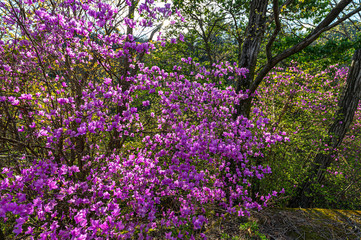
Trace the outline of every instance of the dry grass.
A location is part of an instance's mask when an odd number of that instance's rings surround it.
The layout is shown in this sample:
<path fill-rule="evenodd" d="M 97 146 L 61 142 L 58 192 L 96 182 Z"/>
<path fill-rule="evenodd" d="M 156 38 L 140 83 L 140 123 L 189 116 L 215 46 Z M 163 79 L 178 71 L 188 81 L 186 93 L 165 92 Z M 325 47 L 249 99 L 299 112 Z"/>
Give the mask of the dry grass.
<path fill-rule="evenodd" d="M 287 240 L 292 240 L 296 239 L 301 240 L 334 240 L 361 239 L 361 211 L 343 210 L 313 209 L 277 209 L 267 209 L 260 212 L 252 212 L 249 222 L 256 222 L 258 226 L 258 231 L 268 239 Z M 248 221 L 241 218 L 227 219 L 229 220 L 214 221 L 212 229 L 208 230 L 208 239 L 235 239 L 239 240 L 244 239 L 260 239 L 260 235 L 250 227 L 242 230 L 238 227 Z"/>

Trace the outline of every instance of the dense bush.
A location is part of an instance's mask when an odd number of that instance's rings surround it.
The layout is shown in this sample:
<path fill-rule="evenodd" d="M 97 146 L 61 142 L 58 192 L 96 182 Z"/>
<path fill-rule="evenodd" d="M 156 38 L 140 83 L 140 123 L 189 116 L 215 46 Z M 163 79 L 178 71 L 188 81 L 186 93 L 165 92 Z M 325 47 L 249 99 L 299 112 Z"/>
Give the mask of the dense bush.
<path fill-rule="evenodd" d="M 120 20 L 129 30 L 137 26 L 150 27 L 156 19 L 171 16 L 170 6 L 156 7 L 151 0 L 141 4 L 136 8 L 142 18 L 137 21 L 123 16 L 119 11 L 128 7 L 134 13 L 134 9 L 127 1 L 117 8 L 103 2 L 90 0 L 81 2 L 73 1 L 53 2 L 23 1 L 11 1 L 0 5 L 2 11 L 6 13 L 2 21 L 5 35 L 0 43 L 0 107 L 1 147 L 4 151 L 0 184 L 0 218 L 14 226 L 14 234 L 39 239 L 103 239 L 150 238 L 161 231 L 167 239 L 190 238 L 202 233 L 202 228 L 207 221 L 207 209 L 216 206 L 239 215 L 247 215 L 250 208 L 261 209 L 272 196 L 268 194 L 252 199 L 248 193 L 251 178 L 261 179 L 272 170 L 267 166 L 249 164 L 248 157 L 263 156 L 261 150 L 278 141 L 283 141 L 283 136 L 267 131 L 268 119 L 255 108 L 252 120 L 240 117 L 234 120 L 232 116 L 234 103 L 248 95 L 235 93 L 232 88 L 220 89 L 213 83 L 205 83 L 211 74 L 221 80 L 243 75 L 248 72 L 227 63 L 216 65 L 214 71 L 210 72 L 203 68 L 196 67 L 197 71 L 188 78 L 177 72 L 182 69 L 174 65 L 174 71 L 168 73 L 156 66 L 148 68 L 141 61 L 143 55 L 155 49 L 152 43 L 135 41 L 135 36 L 122 32 L 116 20 Z M 184 59 L 185 64 L 196 65 L 191 59 Z"/>

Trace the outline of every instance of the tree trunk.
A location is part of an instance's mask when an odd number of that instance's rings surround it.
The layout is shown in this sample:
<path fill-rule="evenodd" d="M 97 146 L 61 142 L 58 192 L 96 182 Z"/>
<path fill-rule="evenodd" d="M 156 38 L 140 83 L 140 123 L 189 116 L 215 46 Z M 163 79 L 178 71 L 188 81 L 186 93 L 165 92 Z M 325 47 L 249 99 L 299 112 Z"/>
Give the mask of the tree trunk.
<path fill-rule="evenodd" d="M 267 11 L 268 0 L 252 0 L 250 8 L 250 13 L 248 25 L 246 31 L 246 37 L 242 47 L 242 52 L 238 60 L 238 66 L 241 68 L 246 68 L 250 71 L 245 78 L 240 76 L 236 84 L 236 92 L 244 91 L 248 90 L 253 82 L 257 59 L 261 44 L 264 36 L 266 24 L 266 9 Z M 235 105 L 237 112 L 233 117 L 236 118 L 241 115 L 249 117 L 249 112 L 251 105 L 251 100 L 245 99 L 247 100 L 241 101 L 239 105 Z"/>
<path fill-rule="evenodd" d="M 353 118 L 358 106 L 359 100 L 361 96 L 361 48 L 355 52 L 350 70 L 349 71 L 345 88 L 339 103 L 335 121 L 329 129 L 329 135 L 330 137 L 326 143 L 330 146 L 330 152 L 327 154 L 321 153 L 317 154 L 311 166 L 311 169 L 309 175 L 305 180 L 305 181 L 298 190 L 298 194 L 290 201 L 290 207 L 301 207 L 306 208 L 312 206 L 314 199 L 312 195 L 312 185 L 321 183 L 324 179 L 326 170 L 331 165 L 334 160 L 335 151 L 340 145 L 353 120 Z"/>

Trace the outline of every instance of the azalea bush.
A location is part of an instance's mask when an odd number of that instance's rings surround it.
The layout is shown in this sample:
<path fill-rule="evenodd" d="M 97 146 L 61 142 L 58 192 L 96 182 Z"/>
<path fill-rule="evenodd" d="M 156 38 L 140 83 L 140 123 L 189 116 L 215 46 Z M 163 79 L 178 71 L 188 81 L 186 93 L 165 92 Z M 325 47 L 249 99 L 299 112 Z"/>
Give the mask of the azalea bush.
<path fill-rule="evenodd" d="M 250 209 L 262 209 L 270 198 L 277 195 L 276 191 L 254 198 L 249 195 L 250 179 L 260 179 L 272 171 L 268 165 L 251 165 L 249 157 L 262 157 L 264 148 L 284 140 L 282 132 L 269 132 L 268 119 L 256 108 L 251 120 L 241 116 L 233 120 L 234 104 L 249 96 L 235 93 L 232 87 L 220 89 L 209 77 L 221 81 L 247 74 L 247 70 L 238 68 L 228 62 L 216 64 L 211 72 L 189 59 L 181 59 L 185 64 L 192 65 L 195 70 L 187 78 L 180 73 L 181 67 L 176 65 L 170 73 L 156 66 L 146 67 L 142 62 L 143 56 L 156 48 L 151 42 L 138 40 L 132 31 L 137 27 L 149 28 L 161 18 L 182 18 L 178 12 L 172 13 L 168 3 L 161 7 L 150 1 L 136 4 L 131 1 L 120 2 L 117 6 L 98 0 L 53 2 L 39 1 L 12 1 L 1 3 L 3 34 L 0 44 L 0 134 L 2 154 L 0 181 L 0 217 L 2 222 L 13 227 L 14 235 L 40 239 L 110 239 L 151 238 L 159 234 L 168 239 L 186 239 L 202 236 L 210 215 L 208 209 L 217 207 L 231 214 L 248 215 Z M 158 36 L 163 45 L 176 40 L 167 41 Z"/>

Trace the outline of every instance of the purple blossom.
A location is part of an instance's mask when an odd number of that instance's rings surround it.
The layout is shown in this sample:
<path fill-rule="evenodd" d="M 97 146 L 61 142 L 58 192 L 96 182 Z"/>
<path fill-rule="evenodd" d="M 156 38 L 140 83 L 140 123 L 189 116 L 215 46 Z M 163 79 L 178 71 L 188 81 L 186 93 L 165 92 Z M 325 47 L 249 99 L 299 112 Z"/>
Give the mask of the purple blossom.
<path fill-rule="evenodd" d="M 269 129 L 269 120 L 256 108 L 251 119 L 241 117 L 233 120 L 234 103 L 249 97 L 249 92 L 236 93 L 232 86 L 222 90 L 212 83 L 200 83 L 211 76 L 224 80 L 229 77 L 245 76 L 249 71 L 226 63 L 216 63 L 212 71 L 202 67 L 191 58 L 182 59 L 183 64 L 188 64 L 194 69 L 190 77 L 182 76 L 182 66 L 174 66 L 172 73 L 157 66 L 149 67 L 139 61 L 139 54 L 148 54 L 157 46 L 151 43 L 138 43 L 132 34 L 105 34 L 104 26 L 112 26 L 117 9 L 112 5 L 97 1 L 82 2 L 64 1 L 52 10 L 39 9 L 29 12 L 28 22 L 11 22 L 11 26 L 27 29 L 41 44 L 34 46 L 27 39 L 23 39 L 21 47 L 15 41 L 9 48 L 26 54 L 19 54 L 11 67 L 0 61 L 1 89 L 5 94 L 0 101 L 14 113 L 19 134 L 38 149 L 30 159 L 24 156 L 19 171 L 8 168 L 1 169 L 6 178 L 0 180 L 0 218 L 10 214 L 16 219 L 14 233 L 37 236 L 41 239 L 112 239 L 151 238 L 149 232 L 166 227 L 172 229 L 190 225 L 192 232 L 165 233 L 167 239 L 193 238 L 208 221 L 201 213 L 202 205 L 215 204 L 232 214 L 251 208 L 261 208 L 259 204 L 249 197 L 250 177 L 263 178 L 265 173 L 271 173 L 270 166 L 249 166 L 249 157 L 263 157 L 262 151 L 267 145 L 284 141 L 283 137 Z M 149 27 L 160 17 L 169 17 L 171 6 L 158 7 L 148 0 L 139 4 L 136 9 L 143 14 L 140 20 L 124 18 L 121 23 L 130 28 L 138 26 Z M 31 88 L 36 89 L 37 94 L 24 93 L 23 80 Z M 21 228 L 30 217 L 37 224 L 25 230 Z M 179 209 L 175 209 L 163 204 L 164 200 L 178 203 Z M 60 69 L 58 75 L 50 77 L 49 69 Z M 230 166 L 234 161 L 239 168 L 234 173 Z M 70 14 L 69 8 L 76 12 L 81 10 L 84 15 Z M 125 64 L 119 69 L 127 69 L 125 73 L 119 74 L 118 64 Z M 100 73 L 107 77 L 101 80 L 93 74 Z M 272 195 L 260 197 L 261 201 L 267 201 Z M 121 7 L 127 8 L 132 2 L 126 1 Z M 6 49 L 0 48 L 2 55 L 7 55 Z M 46 64 L 44 73 L 39 62 Z M 159 38 L 164 47 L 167 40 Z M 26 74 L 32 78 L 20 79 Z M 182 33 L 178 40 L 185 41 Z M 48 64 L 49 59 L 58 59 Z M 236 198 L 241 203 L 235 206 Z M 175 38 L 169 42 L 177 43 Z"/>

